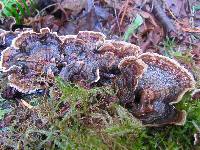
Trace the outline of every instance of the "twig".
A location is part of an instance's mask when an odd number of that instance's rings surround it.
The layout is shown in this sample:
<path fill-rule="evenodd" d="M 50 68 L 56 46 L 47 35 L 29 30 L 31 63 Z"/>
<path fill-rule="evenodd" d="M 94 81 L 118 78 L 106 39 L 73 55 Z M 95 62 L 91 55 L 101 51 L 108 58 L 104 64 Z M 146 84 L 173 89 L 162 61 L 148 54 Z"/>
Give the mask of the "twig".
<path fill-rule="evenodd" d="M 162 24 L 167 32 L 175 32 L 176 30 L 173 24 L 169 18 L 163 10 L 162 6 L 161 5 L 161 1 L 155 0 L 152 1 L 153 8 L 153 12 L 155 16 Z"/>
<path fill-rule="evenodd" d="M 33 106 L 28 103 L 22 99 L 20 101 L 22 105 L 30 109 L 33 109 Z"/>
<path fill-rule="evenodd" d="M 189 0 L 188 1 L 188 3 L 191 15 L 189 19 L 190 25 L 191 23 L 192 28 L 194 28 L 194 12 L 195 14 L 192 4 L 193 3 Z"/>
<path fill-rule="evenodd" d="M 38 13 L 35 17 L 35 18 L 39 17 L 42 12 L 51 7 L 58 5 L 58 3 L 53 3 L 55 4 L 48 5 L 48 6 L 44 8 L 40 11 Z"/>
<path fill-rule="evenodd" d="M 172 18 L 178 23 L 182 25 L 183 24 L 185 23 L 183 23 L 177 19 L 173 12 L 171 10 L 168 5 L 167 5 L 165 0 L 163 0 L 166 7 Z"/>
<path fill-rule="evenodd" d="M 129 0 L 126 1 L 123 11 L 124 9 L 120 22 L 120 27 L 122 24 L 123 20 L 126 13 L 129 2 Z M 118 16 L 119 16 L 119 15 L 118 14 Z"/>
<path fill-rule="evenodd" d="M 117 1 L 114 1 L 114 12 L 116 20 L 117 25 L 120 35 L 121 38 L 121 30 L 119 22 L 119 19 L 117 13 L 115 5 L 116 7 L 116 3 L 115 2 Z"/>

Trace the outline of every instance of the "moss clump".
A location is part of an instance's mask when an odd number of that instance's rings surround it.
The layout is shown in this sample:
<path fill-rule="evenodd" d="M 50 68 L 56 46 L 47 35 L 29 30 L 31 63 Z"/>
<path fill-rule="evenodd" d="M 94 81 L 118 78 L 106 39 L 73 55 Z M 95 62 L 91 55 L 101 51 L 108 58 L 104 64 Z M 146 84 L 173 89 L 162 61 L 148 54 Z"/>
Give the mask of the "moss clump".
<path fill-rule="evenodd" d="M 40 149 L 42 148 L 51 149 L 103 149 L 116 148 L 121 149 L 134 146 L 134 142 L 138 135 L 144 129 L 139 121 L 130 115 L 127 110 L 116 104 L 117 100 L 112 90 L 108 87 L 100 88 L 96 88 L 89 90 L 80 87 L 70 83 L 65 83 L 59 78 L 56 79 L 57 85 L 52 91 L 49 96 L 47 95 L 42 97 L 34 98 L 30 103 L 34 102 L 35 106 L 31 109 L 26 108 L 19 104 L 19 105 L 7 116 L 17 114 L 12 120 L 6 131 L 0 133 L 4 140 L 2 142 L 5 148 L 12 148 L 17 147 L 31 149 Z M 62 94 L 55 94 L 56 92 Z"/>
<path fill-rule="evenodd" d="M 199 101 L 191 101 L 190 95 L 188 92 L 177 106 L 178 108 L 186 110 L 188 114 L 186 124 L 183 126 L 168 126 L 160 128 L 146 128 L 124 108 L 120 106 L 114 92 L 108 87 L 100 88 L 96 88 L 88 90 L 71 83 L 64 83 L 60 78 L 55 79 L 57 84 L 44 96 L 33 97 L 29 96 L 30 101 L 26 100 L 30 104 L 34 104 L 32 110 L 21 105 L 15 106 L 12 111 L 5 116 L 14 116 L 11 120 L 9 126 L 4 127 L 0 132 L 1 142 L 3 148 L 34 149 L 97 149 L 95 150 L 102 149 L 193 149 L 197 147 L 193 145 L 193 134 L 198 131 L 194 125 L 194 121 L 197 126 L 200 125 L 200 105 Z"/>

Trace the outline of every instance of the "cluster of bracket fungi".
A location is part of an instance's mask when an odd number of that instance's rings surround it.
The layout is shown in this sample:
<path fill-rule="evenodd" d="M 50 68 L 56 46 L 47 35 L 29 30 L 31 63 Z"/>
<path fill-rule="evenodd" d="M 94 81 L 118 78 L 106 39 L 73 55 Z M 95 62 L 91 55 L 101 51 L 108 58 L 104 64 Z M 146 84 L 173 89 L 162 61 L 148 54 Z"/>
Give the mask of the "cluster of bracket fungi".
<path fill-rule="evenodd" d="M 185 92 L 194 88 L 195 84 L 193 76 L 182 66 L 175 61 L 159 54 L 151 53 L 142 53 L 139 47 L 133 44 L 121 41 L 107 40 L 102 33 L 90 31 L 82 31 L 75 35 L 58 36 L 56 33 L 52 33 L 49 29 L 45 28 L 38 33 L 29 30 L 13 32 L 9 32 L 1 30 L 0 33 L 1 66 L 1 71 L 8 76 L 8 84 L 22 93 L 32 93 L 38 90 L 46 88 L 46 84 L 52 85 L 55 76 L 61 76 L 63 80 L 76 83 L 86 88 L 91 88 L 94 86 L 103 86 L 109 84 L 113 84 L 117 94 L 120 104 L 127 108 L 134 116 L 142 121 L 145 125 L 154 126 L 158 126 L 168 124 L 175 124 L 180 125 L 184 123 L 186 116 L 186 112 L 177 110 L 173 104 L 180 101 Z"/>

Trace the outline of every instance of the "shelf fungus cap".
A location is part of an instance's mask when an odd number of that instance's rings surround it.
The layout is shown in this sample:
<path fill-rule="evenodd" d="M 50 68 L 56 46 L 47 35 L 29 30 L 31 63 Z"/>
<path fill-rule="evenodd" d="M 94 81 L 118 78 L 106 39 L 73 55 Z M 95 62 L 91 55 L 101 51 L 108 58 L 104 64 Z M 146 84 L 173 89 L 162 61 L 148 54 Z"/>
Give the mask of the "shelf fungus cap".
<path fill-rule="evenodd" d="M 121 59 L 122 59 L 126 56 L 138 56 L 141 51 L 139 47 L 133 44 L 121 41 L 106 40 L 106 36 L 99 32 L 87 31 L 81 31 L 75 36 L 66 36 L 66 37 L 62 45 L 62 48 L 65 59 L 64 59 L 67 63 L 60 72 L 60 76 L 65 80 L 76 81 L 77 79 L 87 83 L 85 84 L 90 85 L 99 81 L 100 84 L 106 84 L 111 82 L 111 80 L 119 73 L 118 65 Z"/>
<path fill-rule="evenodd" d="M 0 67 L 3 72 L 7 72 L 11 70 L 13 70 L 11 69 L 17 67 L 17 63 L 18 61 L 17 59 L 21 57 L 24 54 L 22 54 L 17 51 L 18 50 L 12 47 L 9 47 L 7 48 L 1 52 L 1 56 Z"/>
<path fill-rule="evenodd" d="M 62 45 L 63 55 L 64 53 L 64 59 L 67 64 L 62 69 L 60 73 L 60 76 L 65 80 L 71 81 L 74 82 L 85 82 L 88 88 L 90 85 L 99 81 L 101 77 L 99 76 L 106 72 L 107 77 L 110 75 L 109 72 L 111 70 L 115 67 L 116 69 L 119 62 L 119 60 L 115 54 L 111 52 L 108 51 L 103 53 L 99 53 L 98 48 L 105 44 L 105 35 L 99 32 L 87 31 L 81 31 L 76 35 L 78 36 L 66 36 L 66 37 Z"/>
<path fill-rule="evenodd" d="M 137 46 L 133 44 L 122 41 L 106 40 L 105 42 L 98 50 L 100 53 L 111 52 L 115 54 L 115 55 L 121 59 L 128 56 L 138 56 L 142 52 L 139 46 Z"/>
<path fill-rule="evenodd" d="M 58 73 L 57 62 L 61 61 L 61 46 L 62 42 L 56 34 L 51 32 L 46 28 L 40 31 L 40 33 L 33 32 L 32 30 L 21 32 L 12 42 L 12 46 L 7 48 L 2 52 L 1 61 L 1 68 L 3 72 L 7 72 L 8 76 L 9 85 L 15 88 L 19 91 L 23 93 L 31 93 L 39 89 L 43 89 L 45 84 L 49 82 L 53 76 L 52 77 L 52 73 Z M 48 73 L 51 72 L 51 75 Z"/>
<path fill-rule="evenodd" d="M 150 53 L 145 53 L 140 55 L 137 58 L 127 57 L 122 60 L 119 65 L 119 69 L 121 70 L 121 74 L 115 83 L 118 90 L 117 94 L 120 100 L 121 104 L 128 108 L 130 108 L 133 115 L 142 121 L 145 125 L 154 126 L 158 126 L 168 124 L 175 124 L 180 125 L 184 124 L 186 116 L 186 112 L 177 110 L 172 104 L 177 103 L 181 100 L 184 94 L 189 90 L 194 89 L 195 83 L 193 76 L 182 66 L 177 62 L 164 56 L 158 54 Z"/>
<path fill-rule="evenodd" d="M 77 39 L 81 39 L 82 40 L 87 44 L 88 50 L 95 50 L 99 48 L 105 41 L 106 36 L 102 33 L 101 32 L 87 31 L 79 31 L 79 33 L 77 35 Z"/>
<path fill-rule="evenodd" d="M 76 38 L 76 36 L 68 35 L 67 35 L 62 45 L 62 52 L 64 56 L 65 60 L 68 64 L 73 63 L 75 61 L 79 60 L 79 61 L 85 58 L 85 56 L 87 53 L 86 48 L 86 44 L 83 40 L 79 39 Z"/>
<path fill-rule="evenodd" d="M 101 36 L 99 37 L 95 37 L 102 34 L 86 31 L 81 31 L 77 36 L 75 35 L 67 35 L 62 45 L 62 50 L 66 64 L 62 69 L 59 75 L 64 79 L 64 80 L 78 83 L 83 82 L 85 82 L 86 86 L 89 86 L 91 82 L 96 82 L 99 78 L 99 74 L 97 58 L 98 57 L 94 50 L 95 41 L 96 42 L 101 41 Z"/>
<path fill-rule="evenodd" d="M 139 58 L 143 60 L 148 66 L 148 68 L 146 72 L 145 72 L 143 76 L 143 80 L 141 80 L 141 88 L 143 88 L 150 87 L 156 91 L 160 91 L 160 95 L 164 101 L 171 104 L 178 103 L 186 92 L 195 88 L 196 83 L 192 74 L 186 69 L 182 66 L 176 61 L 167 57 L 154 53 L 145 53 L 139 56 Z"/>
<path fill-rule="evenodd" d="M 103 64 L 107 63 L 106 67 L 107 66 L 111 66 L 106 68 L 110 68 L 110 70 L 114 70 L 116 71 L 121 60 L 126 57 L 139 57 L 137 56 L 141 53 L 141 49 L 137 46 L 133 44 L 122 41 L 106 40 L 104 44 L 98 49 L 98 53 L 104 58 L 102 62 L 106 62 Z M 110 58 L 108 57 L 109 55 L 110 57 Z"/>
<path fill-rule="evenodd" d="M 40 89 L 43 89 L 44 88 L 42 83 L 42 80 L 40 80 L 37 74 L 32 72 L 28 72 L 26 73 L 22 72 L 25 70 L 18 68 L 14 69 L 16 70 L 12 70 L 12 73 L 8 75 L 9 85 L 9 86 L 14 88 L 18 91 L 22 93 L 31 93 L 35 92 Z"/>
<path fill-rule="evenodd" d="M 123 81 L 122 82 L 121 85 L 119 85 L 117 86 L 121 88 L 122 85 L 123 89 L 126 89 L 130 91 L 134 91 L 136 88 L 138 84 L 139 79 L 140 79 L 146 70 L 148 66 L 140 59 L 137 59 L 139 58 L 132 56 L 128 56 L 130 57 L 126 57 L 120 61 L 119 65 L 118 66 L 122 74 L 121 78 L 119 79 Z M 118 83 L 120 84 L 120 82 Z"/>

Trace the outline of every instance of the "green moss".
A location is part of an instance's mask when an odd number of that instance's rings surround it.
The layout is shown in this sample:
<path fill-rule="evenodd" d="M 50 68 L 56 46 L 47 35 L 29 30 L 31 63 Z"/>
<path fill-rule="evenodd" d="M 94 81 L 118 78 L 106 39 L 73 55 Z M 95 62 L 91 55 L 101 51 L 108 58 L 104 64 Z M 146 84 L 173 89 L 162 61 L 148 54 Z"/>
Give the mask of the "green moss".
<path fill-rule="evenodd" d="M 137 145 L 140 145 L 141 150 L 142 149 L 158 149 L 181 150 L 186 150 L 198 148 L 198 147 L 193 145 L 194 140 L 193 136 L 197 131 L 196 127 L 194 126 L 193 122 L 200 126 L 200 102 L 198 101 L 191 100 L 190 93 L 187 93 L 183 98 L 183 99 L 178 105 L 177 103 L 177 108 L 181 110 L 186 110 L 187 114 L 187 120 L 184 126 L 172 126 L 172 125 L 164 127 L 158 128 L 148 128 L 141 134 L 140 135 L 137 140 Z"/>
<path fill-rule="evenodd" d="M 125 149 L 129 150 L 136 149 L 146 150 L 153 149 L 169 149 L 167 150 L 176 149 L 192 149 L 196 148 L 193 144 L 193 134 L 198 131 L 197 126 L 200 126 L 200 105 L 199 101 L 192 101 L 190 97 L 190 93 L 186 94 L 183 99 L 176 107 L 181 110 L 186 110 L 187 114 L 188 114 L 186 124 L 183 126 L 169 126 L 158 128 L 146 128 L 124 108 L 117 104 L 117 101 L 109 103 L 111 104 L 102 108 L 100 105 L 116 94 L 109 87 L 99 88 L 88 90 L 71 83 L 64 83 L 60 78 L 56 78 L 56 82 L 62 94 L 60 100 L 57 100 L 52 97 L 45 96 L 41 98 L 39 104 L 37 99 L 29 102 L 35 104 L 34 110 L 29 110 L 25 108 L 15 108 L 18 116 L 10 127 L 11 131 L 7 133 L 8 137 L 12 137 L 7 140 L 9 145 L 21 147 L 25 146 L 26 149 L 39 149 L 43 148 L 48 149 L 56 149 L 60 150 L 73 149 L 81 149 L 86 150 L 90 149 L 94 150 L 111 149 Z M 70 104 L 69 110 L 62 116 L 59 115 L 60 107 L 60 103 L 65 104 L 66 102 Z M 41 128 L 35 125 L 36 120 L 41 120 L 45 125 Z M 27 114 L 31 114 L 27 119 L 22 118 Z M 77 107 L 77 104 L 81 106 L 83 107 Z M 195 122 L 196 128 L 194 125 Z"/>

